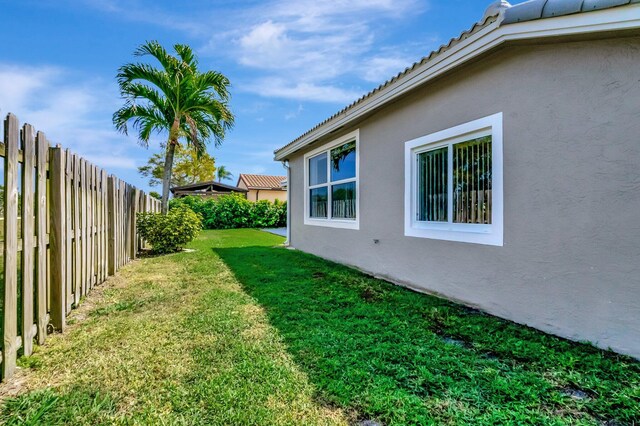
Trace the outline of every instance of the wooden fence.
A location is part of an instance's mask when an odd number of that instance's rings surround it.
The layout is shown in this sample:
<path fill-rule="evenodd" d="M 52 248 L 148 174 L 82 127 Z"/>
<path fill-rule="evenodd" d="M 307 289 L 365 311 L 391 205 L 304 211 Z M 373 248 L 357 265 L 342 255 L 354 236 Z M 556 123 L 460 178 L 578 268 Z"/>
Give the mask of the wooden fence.
<path fill-rule="evenodd" d="M 45 135 L 26 123 L 20 130 L 18 118 L 10 113 L 4 122 L 4 143 L 0 142 L 0 168 L 4 171 L 1 186 L 2 242 L 0 275 L 0 330 L 2 337 L 0 349 L 0 380 L 11 377 L 15 371 L 17 355 L 31 355 L 34 342 L 41 345 L 51 331 L 64 331 L 67 315 L 94 286 L 99 284 L 136 256 L 143 243 L 137 235 L 135 225 L 135 213 L 143 211 L 159 212 L 160 202 L 60 146 L 50 147 Z"/>

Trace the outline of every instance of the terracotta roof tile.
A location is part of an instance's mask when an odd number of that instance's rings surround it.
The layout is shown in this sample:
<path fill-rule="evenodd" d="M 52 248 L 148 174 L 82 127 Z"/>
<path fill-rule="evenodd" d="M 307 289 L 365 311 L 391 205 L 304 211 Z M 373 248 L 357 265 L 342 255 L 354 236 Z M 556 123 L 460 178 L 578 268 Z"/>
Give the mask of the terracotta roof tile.
<path fill-rule="evenodd" d="M 239 177 L 238 184 L 242 180 L 249 189 L 283 189 L 281 183 L 287 177 L 285 176 L 257 175 L 252 174 L 240 174 Z"/>

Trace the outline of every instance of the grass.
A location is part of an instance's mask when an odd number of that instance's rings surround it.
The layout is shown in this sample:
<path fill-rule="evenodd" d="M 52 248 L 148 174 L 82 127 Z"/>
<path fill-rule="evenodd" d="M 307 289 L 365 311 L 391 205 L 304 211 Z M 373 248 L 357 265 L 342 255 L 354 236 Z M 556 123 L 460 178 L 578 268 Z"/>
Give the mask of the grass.
<path fill-rule="evenodd" d="M 640 363 L 625 357 L 557 338 L 436 298 L 415 293 L 307 254 L 276 247 L 282 238 L 253 230 L 207 231 L 191 246 L 197 251 L 141 260 L 129 266 L 75 313 L 69 333 L 55 337 L 32 358 L 20 360 L 27 373 L 20 395 L 5 399 L 0 406 L 0 422 L 7 424 L 155 424 L 352 424 L 361 420 L 375 420 L 385 424 L 523 424 L 630 425 L 640 423 Z"/>

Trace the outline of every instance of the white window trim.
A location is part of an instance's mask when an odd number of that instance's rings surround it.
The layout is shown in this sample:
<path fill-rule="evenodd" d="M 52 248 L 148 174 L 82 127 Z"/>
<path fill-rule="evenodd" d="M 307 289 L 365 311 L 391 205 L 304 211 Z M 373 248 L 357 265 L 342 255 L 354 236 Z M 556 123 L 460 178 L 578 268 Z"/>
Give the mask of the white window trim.
<path fill-rule="evenodd" d="M 359 146 L 359 129 L 358 129 L 328 143 L 309 152 L 304 155 L 304 224 L 307 225 L 359 230 L 360 208 L 359 155 L 360 151 Z M 314 218 L 310 217 L 310 205 L 309 195 L 310 189 L 321 187 L 328 186 L 328 210 L 327 214 L 331 215 L 331 185 L 348 182 L 356 182 L 356 219 Z M 336 147 L 351 141 L 355 141 L 356 149 L 356 156 L 355 163 L 356 171 L 355 178 L 350 178 L 332 182 L 330 176 L 330 164 L 331 164 L 329 151 Z M 327 152 L 327 163 L 328 167 L 327 184 L 313 185 L 309 186 L 309 159 L 324 152 Z"/>
<path fill-rule="evenodd" d="M 503 113 L 498 113 L 493 115 L 476 120 L 405 142 L 405 211 L 404 232 L 405 236 L 500 246 L 503 246 Z M 417 190 L 417 177 L 416 164 L 417 154 L 442 146 L 460 142 L 476 137 L 492 134 L 492 221 L 491 225 L 425 222 L 416 220 Z M 451 206 L 452 200 L 449 196 L 449 214 L 451 214 Z M 447 188 L 452 188 L 451 181 Z M 452 176 L 447 176 L 450 181 Z"/>

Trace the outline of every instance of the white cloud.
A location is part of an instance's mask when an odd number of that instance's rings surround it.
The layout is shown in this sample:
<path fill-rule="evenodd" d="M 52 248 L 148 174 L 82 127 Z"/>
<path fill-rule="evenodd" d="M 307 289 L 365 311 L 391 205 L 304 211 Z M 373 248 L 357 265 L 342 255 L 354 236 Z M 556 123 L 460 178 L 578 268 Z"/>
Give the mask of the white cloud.
<path fill-rule="evenodd" d="M 375 83 L 382 83 L 406 68 L 411 62 L 409 59 L 401 57 L 374 57 L 365 61 L 362 67 L 362 78 L 367 81 Z"/>
<path fill-rule="evenodd" d="M 343 104 L 352 102 L 362 95 L 361 91 L 346 89 L 329 85 L 320 85 L 308 82 L 293 82 L 289 80 L 275 77 L 260 79 L 242 86 L 242 90 L 249 91 L 265 97 L 275 97 L 303 101 L 330 102 Z"/>
<path fill-rule="evenodd" d="M 285 115 L 285 120 L 290 120 L 296 118 L 303 112 L 304 108 L 302 104 L 299 104 L 297 109 L 294 111 L 289 112 L 286 114 Z"/>
<path fill-rule="evenodd" d="M 380 82 L 391 76 L 387 72 L 395 73 L 409 64 L 406 60 L 391 47 L 382 52 L 377 44 L 380 38 L 384 38 L 384 26 L 380 23 L 420 12 L 426 7 L 424 3 L 418 4 L 417 0 L 339 0 L 320 2 L 313 0 L 275 0 L 262 5 L 251 11 L 245 11 L 243 16 L 228 22 L 234 28 L 213 37 L 208 46 L 203 49 L 205 53 L 219 54 L 219 45 L 229 45 L 228 55 L 242 65 L 253 68 L 262 74 L 244 88 L 263 96 L 342 104 L 355 100 L 366 91 L 356 86 L 348 89 L 335 86 L 334 82 L 339 79 L 364 82 Z"/>
<path fill-rule="evenodd" d="M 202 15 L 198 16 L 196 11 L 189 8 L 181 8 L 180 13 L 184 16 L 178 16 L 178 12 L 165 11 L 159 8 L 155 2 L 146 2 L 139 0 L 81 0 L 85 5 L 106 13 L 114 14 L 121 18 L 131 21 L 148 23 L 162 27 L 186 32 L 192 35 L 203 35 L 208 33 L 211 28 L 210 22 L 215 18 L 208 15 L 206 20 Z M 191 15 L 184 14 L 185 9 L 191 13 Z"/>
<path fill-rule="evenodd" d="M 3 95 L 0 99 L 0 110 L 3 115 L 11 112 L 17 115 L 21 122 L 30 122 L 36 129 L 45 132 L 51 144 L 61 144 L 98 165 L 110 169 L 135 169 L 135 162 L 131 154 L 131 149 L 137 149 L 134 138 L 120 135 L 114 131 L 110 116 L 119 104 L 116 86 L 90 77 L 83 77 L 63 68 L 46 66 L 37 67 L 12 64 L 0 64 L 0 91 Z M 147 154 L 141 149 L 141 154 Z"/>

